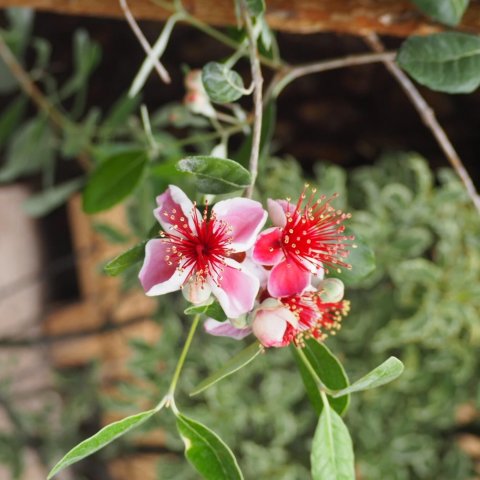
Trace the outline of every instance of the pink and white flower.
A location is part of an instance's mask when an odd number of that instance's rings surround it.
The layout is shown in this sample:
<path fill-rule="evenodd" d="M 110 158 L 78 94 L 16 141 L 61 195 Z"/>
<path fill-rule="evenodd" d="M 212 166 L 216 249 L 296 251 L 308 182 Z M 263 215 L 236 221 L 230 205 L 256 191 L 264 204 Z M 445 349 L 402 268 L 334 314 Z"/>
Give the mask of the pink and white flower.
<path fill-rule="evenodd" d="M 314 338 L 322 342 L 327 336 L 328 332 L 334 334 L 340 327 L 342 318 L 349 312 L 349 302 L 345 300 L 331 301 L 328 293 L 325 297 L 326 290 L 321 286 L 319 290 L 307 291 L 299 295 L 295 295 L 278 299 L 268 298 L 257 307 L 252 315 L 252 330 L 254 334 L 265 347 L 281 347 L 286 346 L 293 342 L 296 346 L 303 346 L 305 338 Z"/>
<path fill-rule="evenodd" d="M 282 297 L 300 294 L 311 285 L 312 275 L 321 276 L 331 267 L 337 268 L 341 266 L 347 268 L 352 267 L 343 260 L 348 256 L 353 237 L 344 234 L 345 228 L 342 222 L 352 216 L 330 206 L 331 198 L 327 200 L 325 196 L 315 199 L 316 190 L 312 188 L 312 192 L 308 200 L 304 190 L 296 205 L 284 200 L 269 200 L 269 210 L 270 216 L 275 226 L 264 231 L 259 237 L 253 249 L 253 260 L 260 264 L 273 267 L 268 280 L 268 293 L 274 297 Z"/>
<path fill-rule="evenodd" d="M 260 203 L 249 199 L 237 198 L 221 201 L 214 205 L 209 215 L 207 206 L 202 214 L 180 188 L 170 185 L 167 190 L 156 199 L 158 206 L 154 211 L 155 216 L 164 230 L 161 234 L 162 238 L 150 240 L 146 246 L 145 260 L 139 275 L 141 283 L 147 295 L 151 296 L 164 294 L 178 290 L 186 286 L 186 296 L 195 303 L 203 303 L 212 292 L 229 318 L 236 318 L 252 309 L 259 289 L 259 279 L 235 260 L 236 253 L 241 255 L 252 247 L 259 232 L 265 223 L 267 214 Z"/>

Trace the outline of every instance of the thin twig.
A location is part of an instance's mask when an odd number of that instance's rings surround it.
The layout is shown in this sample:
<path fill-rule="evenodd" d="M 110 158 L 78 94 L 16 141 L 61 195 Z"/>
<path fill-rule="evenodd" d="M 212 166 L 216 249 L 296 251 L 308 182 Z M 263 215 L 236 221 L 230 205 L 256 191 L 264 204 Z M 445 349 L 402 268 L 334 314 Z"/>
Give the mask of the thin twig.
<path fill-rule="evenodd" d="M 242 0 L 241 4 L 242 14 L 245 23 L 249 44 L 249 48 L 252 80 L 254 85 L 253 99 L 254 103 L 254 115 L 251 152 L 249 165 L 249 169 L 251 176 L 251 182 L 246 191 L 247 198 L 252 198 L 254 187 L 258 171 L 258 164 L 260 147 L 262 123 L 263 111 L 262 96 L 263 80 L 260 62 L 257 49 L 257 42 L 252 22 L 245 0 Z"/>
<path fill-rule="evenodd" d="M 27 72 L 19 62 L 0 33 L 0 57 L 9 69 L 23 91 L 32 101 L 40 111 L 44 112 L 55 128 L 63 132 L 70 128 L 76 126 L 64 114 L 57 109 L 34 83 Z M 91 169 L 91 161 L 85 153 L 81 153 L 76 158 L 81 167 L 87 171 Z"/>
<path fill-rule="evenodd" d="M 146 54 L 154 66 L 161 79 L 166 83 L 170 83 L 171 79 L 166 69 L 157 58 L 150 45 L 140 28 L 129 8 L 126 0 L 119 0 L 120 5 L 124 13 L 125 17 L 131 28 L 133 32 L 139 41 Z"/>
<path fill-rule="evenodd" d="M 5 41 L 2 35 L 0 33 L 0 56 L 27 96 L 34 102 L 37 107 L 47 115 L 56 127 L 63 130 L 69 121 L 60 111 L 58 111 L 33 82 L 28 74 L 18 61 Z"/>
<path fill-rule="evenodd" d="M 379 62 L 383 62 L 387 60 L 394 60 L 396 52 L 383 52 L 381 53 L 373 53 L 351 55 L 344 57 L 321 61 L 303 65 L 289 67 L 285 67 L 277 73 L 276 77 L 272 82 L 268 92 L 267 98 L 271 97 L 276 98 L 287 85 L 298 78 L 306 75 L 323 72 L 336 69 Z"/>
<path fill-rule="evenodd" d="M 478 211 L 480 212 L 480 197 L 471 178 L 468 173 L 445 131 L 439 123 L 432 109 L 425 100 L 413 83 L 395 62 L 393 58 L 382 60 L 386 67 L 398 82 L 411 101 L 424 123 L 431 131 L 451 165 L 458 175 L 463 183 L 470 198 Z M 366 41 L 375 52 L 384 52 L 385 48 L 383 44 L 376 34 L 372 33 L 364 37 Z"/>

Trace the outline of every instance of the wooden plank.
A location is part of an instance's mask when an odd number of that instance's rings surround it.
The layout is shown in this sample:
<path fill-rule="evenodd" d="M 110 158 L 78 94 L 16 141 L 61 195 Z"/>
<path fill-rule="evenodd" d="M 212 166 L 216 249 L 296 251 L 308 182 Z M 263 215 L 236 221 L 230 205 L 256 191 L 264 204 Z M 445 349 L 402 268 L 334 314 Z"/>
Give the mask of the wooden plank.
<path fill-rule="evenodd" d="M 272 28 L 282 31 L 301 33 L 308 33 L 330 31 L 357 34 L 372 32 L 389 35 L 404 36 L 412 34 L 425 34 L 440 30 L 442 27 L 428 20 L 416 10 L 410 1 L 406 0 L 268 0 L 267 19 Z M 25 6 L 64 14 L 123 17 L 118 0 L 0 0 L 0 7 Z M 236 22 L 231 0 L 183 0 L 187 10 L 196 17 L 212 25 L 234 25 Z M 157 5 L 154 0 L 130 0 L 130 6 L 135 16 L 140 19 L 163 20 L 170 14 Z M 475 32 L 480 32 L 480 2 L 473 2 L 463 20 L 462 28 Z"/>

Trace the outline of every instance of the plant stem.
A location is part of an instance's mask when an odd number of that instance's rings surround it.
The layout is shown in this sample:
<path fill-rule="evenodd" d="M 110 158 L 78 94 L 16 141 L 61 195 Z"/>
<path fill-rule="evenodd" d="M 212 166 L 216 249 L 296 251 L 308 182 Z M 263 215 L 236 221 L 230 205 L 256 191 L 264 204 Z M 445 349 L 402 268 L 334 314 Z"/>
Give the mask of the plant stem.
<path fill-rule="evenodd" d="M 145 37 L 129 8 L 126 0 L 119 0 L 120 5 L 124 13 L 126 19 L 145 52 L 155 68 L 161 79 L 166 83 L 170 83 L 171 80 L 169 75 L 165 68 L 158 59 L 152 49 L 149 43 Z"/>
<path fill-rule="evenodd" d="M 186 10 L 178 8 L 161 0 L 151 0 L 156 4 L 160 6 L 164 9 L 173 13 L 177 12 L 181 12 L 185 15 L 182 20 L 192 26 L 227 46 L 235 50 L 237 50 L 241 45 L 237 42 L 217 29 L 211 26 L 188 13 Z M 285 65 L 280 61 L 276 61 L 262 55 L 258 55 L 261 63 L 270 68 L 276 70 Z"/>
<path fill-rule="evenodd" d="M 314 379 L 318 387 L 323 399 L 323 395 L 325 395 L 325 392 L 328 393 L 332 392 L 323 384 L 323 383 L 317 374 L 308 360 L 302 348 L 298 347 L 295 348 L 297 352 L 307 369 Z"/>
<path fill-rule="evenodd" d="M 41 111 L 45 113 L 53 125 L 57 129 L 63 132 L 70 128 L 75 127 L 75 124 L 66 117 L 61 111 L 57 109 L 34 83 L 27 72 L 17 59 L 0 33 L 0 57 L 18 82 L 20 87 L 23 91 L 37 107 Z M 77 160 L 81 167 L 87 171 L 91 169 L 91 163 L 87 155 L 83 154 L 78 154 Z"/>
<path fill-rule="evenodd" d="M 200 314 L 197 314 L 194 318 L 189 332 L 176 367 L 174 374 L 167 393 L 167 397 L 171 400 L 166 404 L 171 406 L 175 391 L 185 360 L 193 339 L 195 332 L 200 320 Z"/>
<path fill-rule="evenodd" d="M 383 52 L 381 53 L 372 53 L 351 55 L 344 57 L 321 61 L 293 67 L 285 67 L 279 72 L 269 88 L 269 93 L 266 97 L 276 98 L 286 86 L 296 79 L 303 76 L 335 69 L 359 65 L 363 65 L 372 63 L 381 62 L 395 59 L 396 52 Z"/>
<path fill-rule="evenodd" d="M 432 108 L 428 104 L 413 83 L 394 61 L 394 59 L 387 59 L 382 60 L 385 66 L 395 78 L 411 101 L 424 123 L 430 130 L 436 139 L 438 144 L 463 183 L 468 194 L 474 205 L 480 214 L 480 197 L 471 178 L 468 173 L 445 131 L 439 123 Z M 375 33 L 365 36 L 365 40 L 375 52 L 385 52 L 384 45 Z"/>
<path fill-rule="evenodd" d="M 253 95 L 254 107 L 254 115 L 251 152 L 249 165 L 249 169 L 251 176 L 251 182 L 246 191 L 247 199 L 252 197 L 258 171 L 258 164 L 260 149 L 263 109 L 262 94 L 263 80 L 260 62 L 257 49 L 257 42 L 251 18 L 245 0 L 241 0 L 241 5 L 242 15 L 245 23 L 249 44 L 249 48 L 252 80 L 254 87 Z"/>

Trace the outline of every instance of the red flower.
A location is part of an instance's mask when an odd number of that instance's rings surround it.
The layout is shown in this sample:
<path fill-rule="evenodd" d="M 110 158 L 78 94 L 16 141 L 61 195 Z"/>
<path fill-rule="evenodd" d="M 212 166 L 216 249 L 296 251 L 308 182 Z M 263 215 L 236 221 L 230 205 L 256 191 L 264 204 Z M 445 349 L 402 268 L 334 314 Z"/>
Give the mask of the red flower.
<path fill-rule="evenodd" d="M 334 334 L 340 329 L 342 317 L 348 314 L 350 306 L 350 302 L 346 300 L 332 301 L 323 301 L 322 296 L 323 290 L 318 291 L 307 291 L 300 295 L 295 295 L 279 299 L 267 298 L 255 311 L 252 326 L 253 332 L 263 345 L 267 347 L 281 347 L 286 346 L 293 342 L 296 346 L 304 346 L 304 339 L 313 338 L 322 341 L 327 337 L 328 333 Z"/>
<path fill-rule="evenodd" d="M 352 268 L 345 260 L 349 253 L 349 248 L 354 237 L 345 235 L 343 222 L 352 216 L 330 206 L 330 202 L 334 197 L 327 199 L 324 195 L 315 200 L 316 189 L 312 189 L 311 195 L 307 198 L 305 191 L 301 195 L 296 205 L 280 200 L 274 201 L 269 199 L 269 212 L 275 227 L 265 230 L 259 237 L 254 247 L 253 258 L 258 264 L 273 266 L 268 281 L 268 291 L 272 297 L 284 297 L 302 293 L 311 284 L 311 274 L 321 275 L 331 267 L 336 268 L 341 267 Z"/>

